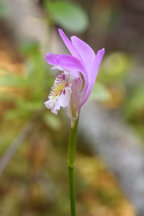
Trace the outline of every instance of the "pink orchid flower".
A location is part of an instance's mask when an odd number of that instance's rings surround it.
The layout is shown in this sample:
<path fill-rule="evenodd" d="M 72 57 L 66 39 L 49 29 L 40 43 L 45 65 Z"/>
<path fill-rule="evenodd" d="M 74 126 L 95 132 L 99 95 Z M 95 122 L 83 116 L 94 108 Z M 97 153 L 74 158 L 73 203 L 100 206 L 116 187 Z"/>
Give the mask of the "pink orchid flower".
<path fill-rule="evenodd" d="M 49 109 L 55 114 L 57 114 L 61 107 L 67 107 L 67 111 L 68 115 L 72 120 L 76 120 L 78 118 L 81 107 L 86 102 L 89 97 L 95 83 L 98 72 L 105 50 L 104 48 L 98 51 L 96 55 L 92 48 L 86 43 L 77 37 L 76 36 L 72 36 L 70 41 L 61 29 L 58 29 L 60 35 L 62 39 L 69 51 L 70 51 L 71 55 L 46 53 L 46 59 L 47 63 L 53 65 L 53 69 L 58 69 L 62 72 L 57 76 L 48 98 L 49 100 L 45 102 L 45 106 Z"/>

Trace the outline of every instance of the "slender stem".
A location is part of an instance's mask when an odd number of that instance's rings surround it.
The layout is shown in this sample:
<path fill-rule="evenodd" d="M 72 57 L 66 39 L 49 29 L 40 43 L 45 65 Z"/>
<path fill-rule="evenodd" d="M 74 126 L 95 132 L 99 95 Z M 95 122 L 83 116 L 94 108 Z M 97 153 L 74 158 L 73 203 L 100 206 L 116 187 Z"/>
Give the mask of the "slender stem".
<path fill-rule="evenodd" d="M 74 173 L 74 163 L 76 148 L 77 131 L 78 121 L 80 119 L 78 119 L 74 122 L 72 122 L 70 134 L 69 140 L 68 151 L 68 164 L 69 178 L 69 182 L 70 198 L 71 214 L 71 216 L 76 216 L 75 198 L 75 190 Z"/>
<path fill-rule="evenodd" d="M 75 199 L 75 189 L 74 174 L 74 168 L 68 167 L 69 173 L 69 183 L 70 197 L 70 204 L 71 212 L 71 216 L 76 216 L 76 212 Z"/>

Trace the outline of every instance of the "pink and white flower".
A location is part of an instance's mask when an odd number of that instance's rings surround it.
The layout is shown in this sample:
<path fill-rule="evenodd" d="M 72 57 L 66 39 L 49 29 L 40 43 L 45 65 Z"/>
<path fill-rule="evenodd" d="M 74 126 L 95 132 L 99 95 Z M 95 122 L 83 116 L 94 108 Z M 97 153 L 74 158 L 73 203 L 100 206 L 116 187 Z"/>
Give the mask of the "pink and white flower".
<path fill-rule="evenodd" d="M 95 82 L 98 72 L 105 50 L 105 49 L 99 50 L 96 55 L 91 47 L 86 43 L 75 36 L 71 36 L 71 41 L 69 40 L 61 29 L 59 29 L 59 33 L 61 37 L 69 51 L 70 51 L 71 55 L 57 54 L 47 53 L 46 56 L 47 63 L 52 65 L 56 68 L 62 71 L 57 77 L 51 90 L 50 94 L 48 98 L 49 100 L 45 102 L 45 106 L 49 109 L 55 114 L 57 114 L 61 107 L 67 107 L 67 112 L 69 117 L 74 120 L 78 118 L 81 107 L 87 100 L 91 92 Z"/>

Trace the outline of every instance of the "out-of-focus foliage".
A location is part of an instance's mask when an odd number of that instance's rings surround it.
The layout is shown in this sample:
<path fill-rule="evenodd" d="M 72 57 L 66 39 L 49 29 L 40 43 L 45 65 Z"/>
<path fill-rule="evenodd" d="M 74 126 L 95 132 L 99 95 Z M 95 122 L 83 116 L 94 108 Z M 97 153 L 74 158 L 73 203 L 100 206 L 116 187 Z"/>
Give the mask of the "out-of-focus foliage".
<path fill-rule="evenodd" d="M 44 104 L 43 103 L 46 90 L 52 85 L 53 81 L 53 80 L 46 70 L 45 64 L 40 53 L 38 44 L 34 42 L 30 42 L 25 44 L 21 47 L 21 51 L 23 54 L 27 59 L 26 66 L 24 74 L 18 75 L 14 75 L 6 73 L 1 76 L 0 85 L 12 89 L 12 91 L 5 92 L 4 96 L 2 92 L 1 94 L 1 99 L 8 99 L 13 100 L 13 104 L 15 108 L 15 109 L 10 110 L 6 113 L 6 117 L 9 118 L 16 118 L 24 117 L 29 118 L 35 112 L 37 112 L 43 109 Z"/>
<path fill-rule="evenodd" d="M 105 57 L 101 68 L 101 73 L 99 75 L 102 80 L 103 78 L 103 81 L 112 82 L 120 80 L 123 80 L 126 76 L 132 66 L 132 58 L 130 58 L 130 56 L 122 52 L 115 52 L 110 54 Z"/>
<path fill-rule="evenodd" d="M 111 95 L 109 91 L 106 87 L 106 86 L 101 83 L 97 81 L 96 84 L 95 84 L 90 96 L 90 99 L 96 101 L 104 102 L 109 100 L 111 99 Z"/>
<path fill-rule="evenodd" d="M 37 43 L 26 43 L 21 48 L 21 52 L 25 59 L 25 66 L 24 73 L 20 74 L 11 74 L 2 70 L 0 85 L 10 90 L 6 91 L 4 95 L 1 91 L 1 98 L 4 104 L 12 105 L 6 108 L 4 117 L 5 121 L 1 125 L 0 129 L 1 143 L 1 156 L 5 151 L 11 142 L 17 135 L 24 122 L 29 120 L 33 116 L 38 114 L 38 118 L 33 120 L 33 132 L 26 140 L 9 164 L 2 178 L 0 186 L 1 202 L 0 210 L 3 216 L 10 216 L 11 214 L 18 216 L 23 213 L 29 216 L 52 215 L 67 215 L 69 211 L 67 172 L 67 150 L 67 137 L 68 129 L 64 127 L 61 118 L 52 114 L 47 110 L 43 108 L 44 96 L 53 83 L 53 78 L 50 74 L 43 60 Z M 77 184 L 77 207 L 79 216 L 92 215 L 96 212 L 100 215 L 107 216 L 107 214 L 116 216 L 118 215 L 127 216 L 134 216 L 130 206 L 124 198 L 122 194 L 119 190 L 114 176 L 109 173 L 99 159 L 94 158 L 90 155 L 81 155 L 79 152 L 77 160 L 76 182 Z M 103 102 L 111 100 L 111 91 L 110 87 L 97 80 L 90 99 Z M 9 136 L 6 135 L 9 129 Z M 39 116 L 39 111 L 42 112 Z"/>
<path fill-rule="evenodd" d="M 50 113 L 45 113 L 44 117 L 44 121 L 46 124 L 47 125 L 52 129 L 56 131 L 60 129 L 62 127 L 62 123 L 58 117 Z"/>
<path fill-rule="evenodd" d="M 97 78 L 97 80 L 91 94 L 90 99 L 96 101 L 102 102 L 104 103 L 106 107 L 113 108 L 120 108 L 124 103 L 126 99 L 127 86 L 126 85 L 127 81 L 129 78 L 129 72 L 132 67 L 132 58 L 127 54 L 120 52 L 115 52 L 104 57 L 101 68 Z"/>
<path fill-rule="evenodd" d="M 144 118 L 144 85 L 142 82 L 142 84 L 136 87 L 132 92 L 125 105 L 125 114 L 127 118 L 131 118 L 135 117 Z"/>
<path fill-rule="evenodd" d="M 5 216 L 9 216 L 12 214 L 16 216 L 23 214 L 30 216 L 39 216 L 43 215 L 45 216 L 52 215 L 56 216 L 69 214 L 68 186 L 66 168 L 66 158 L 67 154 L 64 151 L 60 153 L 52 143 L 46 144 L 43 137 L 37 138 L 27 143 L 19 150 L 19 154 L 16 155 L 9 165 L 4 176 L 2 176 L 1 180 L 4 184 L 0 184 L 1 203 L 0 208 L 0 212 Z M 108 212 L 112 216 L 120 215 L 125 216 L 129 215 L 133 216 L 130 205 L 127 202 L 123 197 L 122 193 L 117 188 L 116 180 L 112 174 L 107 171 L 104 164 L 97 158 L 78 154 L 76 174 L 77 202 L 77 213 L 79 216 L 92 215 L 96 212 L 100 215 L 107 216 Z"/>
<path fill-rule="evenodd" d="M 45 1 L 45 7 L 48 14 L 52 20 L 56 23 L 60 25 L 64 28 L 68 30 L 76 33 L 80 33 L 84 31 L 88 26 L 88 18 L 86 13 L 85 12 L 78 4 L 70 2 L 64 1 Z"/>
<path fill-rule="evenodd" d="M 0 0 L 0 18 L 6 18 L 7 17 L 9 13 L 8 14 L 8 9 L 4 3 L 4 0 Z"/>
<path fill-rule="evenodd" d="M 43 104 L 47 97 L 54 80 L 50 73 L 40 49 L 38 43 L 31 41 L 23 44 L 20 48 L 19 55 L 22 59 L 22 71 L 16 70 L 12 73 L 11 70 L 6 69 L 0 64 L 0 156 L 3 156 L 14 139 L 18 137 L 23 127 L 27 122 L 32 121 L 32 133 L 25 140 L 14 156 L 1 176 L 0 189 L 0 214 L 3 216 L 17 216 L 21 215 L 34 216 L 46 216 L 51 215 L 56 216 L 69 214 L 68 186 L 67 165 L 67 148 L 68 128 L 64 125 L 60 114 L 56 116 L 46 109 Z M 130 84 L 131 68 L 134 69 L 135 56 L 131 53 L 117 48 L 111 48 L 111 45 L 117 43 L 112 39 L 112 43 L 106 51 L 95 85 L 90 98 L 93 101 L 101 102 L 106 109 L 116 110 L 120 111 L 121 115 L 132 125 L 144 140 L 143 130 L 144 110 L 144 99 L 143 95 L 144 89 L 144 81 Z M 85 154 L 78 151 L 76 166 L 77 199 L 78 207 L 78 216 L 134 216 L 131 208 L 120 191 L 115 178 L 105 167 L 99 159 L 89 154 L 82 142 L 82 147 Z M 118 23 L 122 23 L 119 8 L 111 6 L 112 1 L 81 1 L 47 1 L 40 1 L 45 10 L 48 27 L 53 27 L 59 25 L 71 33 L 83 33 L 86 29 L 90 29 L 85 34 L 81 35 L 87 42 L 93 41 L 94 45 L 99 46 L 108 46 L 109 41 L 108 37 L 112 34 L 113 29 L 116 28 Z M 0 0 L 0 18 L 6 18 L 9 14 L 4 0 Z M 0 62 L 9 64 L 9 59 L 2 58 L 0 53 Z M 118 36 L 122 38 L 123 33 L 129 31 L 121 29 L 122 35 Z M 119 40 L 119 44 L 124 44 L 124 41 Z M 133 38 L 131 43 L 136 44 Z M 2 42 L 0 48 L 0 52 L 3 44 Z M 6 55 L 11 55 L 8 51 Z M 14 60 L 14 64 L 18 63 Z"/>
<path fill-rule="evenodd" d="M 69 211 L 67 172 L 67 150 L 67 139 L 68 129 L 64 127 L 61 118 L 52 114 L 47 110 L 43 108 L 44 97 L 47 93 L 53 83 L 53 78 L 47 69 L 49 67 L 44 63 L 37 43 L 32 42 L 24 44 L 21 48 L 21 52 L 25 59 L 25 68 L 23 73 L 19 74 L 11 74 L 7 71 L 2 70 L 0 82 L 0 87 L 6 87 L 5 93 L 1 92 L 1 103 L 5 104 L 4 118 L 0 126 L 1 146 L 1 150 L 0 154 L 3 155 L 5 151 L 14 138 L 18 135 L 23 124 L 34 116 L 38 114 L 37 119 L 33 119 L 33 127 L 32 134 L 26 140 L 8 165 L 1 180 L 0 188 L 1 202 L 0 211 L 3 216 L 26 214 L 29 216 L 52 215 L 67 215 Z M 133 216 L 131 208 L 117 187 L 116 180 L 111 174 L 107 172 L 105 167 L 99 160 L 90 156 L 78 154 L 76 175 L 77 183 L 77 199 L 78 215 L 81 216 L 95 214 L 96 211 L 104 216 L 108 214 L 116 216 L 118 215 L 127 216 L 127 211 L 130 216 Z M 103 102 L 110 100 L 111 96 L 109 87 L 99 81 L 97 81 L 92 93 L 92 100 Z M 6 135 L 9 130 L 9 136 Z"/>

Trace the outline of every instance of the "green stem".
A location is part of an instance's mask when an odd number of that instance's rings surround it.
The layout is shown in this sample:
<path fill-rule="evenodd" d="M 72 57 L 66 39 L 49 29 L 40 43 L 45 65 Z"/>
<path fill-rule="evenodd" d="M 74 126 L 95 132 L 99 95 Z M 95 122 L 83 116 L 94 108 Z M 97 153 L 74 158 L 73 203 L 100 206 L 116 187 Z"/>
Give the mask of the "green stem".
<path fill-rule="evenodd" d="M 76 216 L 76 212 L 75 199 L 75 189 L 74 174 L 74 168 L 68 167 L 69 173 L 69 183 L 70 197 L 70 202 L 71 212 L 71 216 Z"/>
<path fill-rule="evenodd" d="M 68 164 L 69 178 L 69 182 L 70 198 L 71 214 L 71 216 L 76 216 L 75 198 L 75 190 L 74 173 L 74 163 L 76 148 L 77 131 L 78 121 L 80 119 L 78 119 L 74 122 L 72 122 L 70 134 L 69 140 L 68 151 Z"/>

